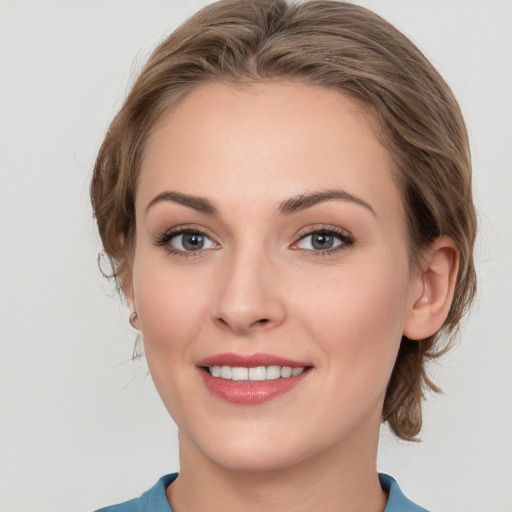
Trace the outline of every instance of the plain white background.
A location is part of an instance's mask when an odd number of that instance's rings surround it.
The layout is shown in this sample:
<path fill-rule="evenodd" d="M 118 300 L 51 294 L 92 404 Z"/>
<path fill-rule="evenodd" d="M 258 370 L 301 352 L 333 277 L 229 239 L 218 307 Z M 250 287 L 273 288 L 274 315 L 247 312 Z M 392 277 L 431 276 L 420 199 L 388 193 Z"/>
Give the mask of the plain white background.
<path fill-rule="evenodd" d="M 0 0 L 0 188 L 1 480 L 1 512 L 85 511 L 137 496 L 165 473 L 178 470 L 175 427 L 158 399 L 143 362 L 130 363 L 135 334 L 127 325 L 127 310 L 98 272 L 96 261 L 99 245 L 88 200 L 88 186 L 92 165 L 106 127 L 121 102 L 138 67 L 159 40 L 207 1 L 141 0 Z M 457 347 L 432 371 L 446 394 L 431 398 L 426 406 L 423 444 L 399 443 L 384 431 L 378 468 L 395 476 L 408 496 L 436 512 L 512 512 L 512 254 L 512 96 L 512 2 L 508 0 L 365 0 L 360 3 L 377 11 L 412 38 L 441 71 L 459 99 L 468 124 L 474 158 L 475 195 L 480 217 L 480 234 L 476 256 L 480 278 L 479 300 Z"/>

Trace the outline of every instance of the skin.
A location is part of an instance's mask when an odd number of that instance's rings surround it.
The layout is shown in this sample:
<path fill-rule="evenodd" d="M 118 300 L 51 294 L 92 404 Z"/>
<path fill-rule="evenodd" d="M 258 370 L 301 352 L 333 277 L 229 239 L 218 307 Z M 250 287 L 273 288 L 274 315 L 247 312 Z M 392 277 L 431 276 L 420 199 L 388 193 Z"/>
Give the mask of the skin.
<path fill-rule="evenodd" d="M 450 240 L 442 239 L 426 256 L 424 269 L 410 269 L 405 231 L 405 216 L 398 188 L 392 177 L 390 156 L 375 135 L 370 116 L 361 105 L 336 92 L 319 87 L 277 82 L 242 88 L 215 83 L 198 87 L 158 122 L 150 136 L 143 161 L 136 198 L 136 243 L 131 275 L 125 281 L 130 307 L 139 314 L 136 325 L 142 331 L 148 365 L 161 399 L 179 427 L 180 475 L 166 493 L 175 511 L 210 510 L 383 511 L 387 498 L 378 481 L 376 467 L 377 440 L 385 392 L 403 333 L 418 339 L 438 330 L 448 311 L 457 264 L 457 252 Z M 200 359 L 224 352 L 243 354 L 262 352 L 309 363 L 313 367 L 306 378 L 292 390 L 258 406 L 232 404 L 211 394 L 204 385 L 197 364 Z M 278 213 L 281 203 L 293 197 L 328 190 L 342 190 L 367 204 L 347 199 L 329 199 L 293 212 Z M 185 251 L 177 235 L 162 246 L 155 245 L 169 230 L 182 227 L 202 232 L 208 237 L 202 251 Z M 215 216 L 169 199 L 150 203 L 166 190 L 206 198 L 217 210 Z M 313 247 L 307 233 L 329 228 L 349 237 L 349 242 L 334 238 L 337 251 L 326 252 Z"/>

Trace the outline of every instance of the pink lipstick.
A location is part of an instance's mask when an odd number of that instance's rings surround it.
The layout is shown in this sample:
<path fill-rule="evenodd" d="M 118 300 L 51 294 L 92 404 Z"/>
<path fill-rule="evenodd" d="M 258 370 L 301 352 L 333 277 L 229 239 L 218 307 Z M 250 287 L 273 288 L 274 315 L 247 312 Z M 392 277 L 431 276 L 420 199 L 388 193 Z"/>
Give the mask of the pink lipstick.
<path fill-rule="evenodd" d="M 259 353 L 247 355 L 225 353 L 206 358 L 198 362 L 197 366 L 201 371 L 201 375 L 208 390 L 220 398 L 233 403 L 255 405 L 268 401 L 294 388 L 308 375 L 312 367 L 309 363 L 296 361 L 268 354 Z"/>

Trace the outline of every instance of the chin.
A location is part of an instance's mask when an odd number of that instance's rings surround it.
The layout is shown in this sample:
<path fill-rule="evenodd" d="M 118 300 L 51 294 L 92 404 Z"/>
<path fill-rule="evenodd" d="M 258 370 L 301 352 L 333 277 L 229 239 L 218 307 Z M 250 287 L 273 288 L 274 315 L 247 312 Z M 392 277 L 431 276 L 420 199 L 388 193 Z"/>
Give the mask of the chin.
<path fill-rule="evenodd" d="M 180 437 L 180 445 L 188 450 L 187 446 L 193 443 L 196 454 L 204 457 L 216 466 L 227 471 L 242 473 L 269 473 L 297 468 L 305 464 L 311 464 L 316 459 L 331 458 L 344 443 L 339 441 L 346 436 L 339 427 L 335 429 L 325 429 L 321 434 L 301 431 L 300 424 L 294 430 L 289 424 L 285 426 L 270 425 L 255 421 L 249 424 L 237 424 L 232 422 L 230 428 L 223 427 L 219 432 L 212 428 L 203 430 L 209 432 L 208 436 L 196 435 L 186 438 L 185 444 Z M 193 442 L 191 437 L 195 438 Z"/>
<path fill-rule="evenodd" d="M 230 449 L 226 451 L 212 451 L 210 447 L 208 456 L 211 462 L 227 471 L 241 473 L 270 473 L 287 469 L 296 466 L 302 462 L 302 457 L 296 452 L 288 453 L 281 450 L 270 449 L 267 445 L 266 447 L 241 447 L 238 449 Z"/>

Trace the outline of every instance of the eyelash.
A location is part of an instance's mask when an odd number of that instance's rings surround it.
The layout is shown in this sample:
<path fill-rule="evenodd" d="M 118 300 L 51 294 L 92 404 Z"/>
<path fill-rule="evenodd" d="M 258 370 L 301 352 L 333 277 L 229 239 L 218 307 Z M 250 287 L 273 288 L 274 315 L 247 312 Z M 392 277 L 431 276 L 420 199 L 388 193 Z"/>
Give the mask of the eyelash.
<path fill-rule="evenodd" d="M 166 232 L 157 237 L 153 244 L 158 247 L 162 247 L 166 252 L 168 254 L 179 257 L 199 257 L 202 253 L 201 248 L 196 251 L 185 251 L 176 249 L 170 245 L 170 241 L 176 237 L 185 234 L 195 234 L 212 240 L 210 236 L 203 231 L 194 227 L 183 226 Z"/>
<path fill-rule="evenodd" d="M 298 234 L 300 240 L 292 245 L 292 249 L 309 255 L 320 256 L 327 256 L 352 246 L 355 242 L 354 238 L 348 233 L 342 229 L 329 226 L 322 226 L 319 228 L 310 228 Z M 173 248 L 170 244 L 171 239 L 184 234 L 196 234 L 212 240 L 208 234 L 198 228 L 184 226 L 164 233 L 157 237 L 153 244 L 158 247 L 162 247 L 168 254 L 179 257 L 197 257 L 204 253 L 202 248 L 195 251 L 185 251 Z M 334 247 L 329 249 L 319 250 L 296 248 L 293 247 L 311 235 L 323 235 L 332 236 L 338 239 L 341 243 Z"/>
<path fill-rule="evenodd" d="M 332 236 L 340 240 L 341 243 L 333 248 L 321 250 L 316 250 L 296 248 L 296 250 L 309 255 L 325 257 L 354 245 L 355 241 L 352 235 L 342 229 L 330 226 L 322 226 L 308 229 L 299 233 L 299 242 L 294 243 L 295 246 L 301 241 L 312 235 L 323 235 Z"/>

